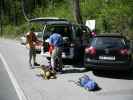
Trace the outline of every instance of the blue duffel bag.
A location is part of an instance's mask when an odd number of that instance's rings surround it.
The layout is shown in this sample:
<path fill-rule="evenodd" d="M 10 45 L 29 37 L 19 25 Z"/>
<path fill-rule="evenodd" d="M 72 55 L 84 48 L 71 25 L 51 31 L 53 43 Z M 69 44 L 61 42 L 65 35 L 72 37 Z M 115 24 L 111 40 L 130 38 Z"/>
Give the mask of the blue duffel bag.
<path fill-rule="evenodd" d="M 85 75 L 79 78 L 79 84 L 80 86 L 85 88 L 86 89 L 90 91 L 94 91 L 98 89 L 98 85 L 97 84 L 94 80 L 90 79 L 88 75 Z"/>

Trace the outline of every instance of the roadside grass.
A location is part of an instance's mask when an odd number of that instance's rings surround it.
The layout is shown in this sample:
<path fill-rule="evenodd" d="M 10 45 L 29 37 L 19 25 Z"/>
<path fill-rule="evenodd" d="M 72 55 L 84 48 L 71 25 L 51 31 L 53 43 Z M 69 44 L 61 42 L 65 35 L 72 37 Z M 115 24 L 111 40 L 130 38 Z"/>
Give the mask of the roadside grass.
<path fill-rule="evenodd" d="M 3 29 L 0 37 L 3 38 L 16 39 L 17 39 L 21 36 L 26 32 L 28 31 L 28 28 L 26 24 L 24 24 L 20 26 L 16 26 L 10 25 L 4 26 L 4 28 Z"/>

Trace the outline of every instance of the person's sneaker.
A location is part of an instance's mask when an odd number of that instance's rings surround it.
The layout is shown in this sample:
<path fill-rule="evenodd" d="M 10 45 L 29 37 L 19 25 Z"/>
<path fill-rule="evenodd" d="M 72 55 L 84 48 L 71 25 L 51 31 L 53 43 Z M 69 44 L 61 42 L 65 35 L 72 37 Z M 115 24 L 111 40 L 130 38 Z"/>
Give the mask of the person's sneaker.
<path fill-rule="evenodd" d="M 35 69 L 36 67 L 32 65 L 31 68 L 31 69 Z"/>
<path fill-rule="evenodd" d="M 34 63 L 34 66 L 40 66 L 40 64 L 36 63 Z"/>
<path fill-rule="evenodd" d="M 56 73 L 60 74 L 64 74 L 64 71 L 62 70 L 60 70 Z"/>
<path fill-rule="evenodd" d="M 30 69 L 34 69 L 34 67 L 31 63 L 30 65 L 29 63 Z"/>
<path fill-rule="evenodd" d="M 64 72 L 62 71 L 58 72 L 56 73 L 58 74 L 64 74 Z"/>

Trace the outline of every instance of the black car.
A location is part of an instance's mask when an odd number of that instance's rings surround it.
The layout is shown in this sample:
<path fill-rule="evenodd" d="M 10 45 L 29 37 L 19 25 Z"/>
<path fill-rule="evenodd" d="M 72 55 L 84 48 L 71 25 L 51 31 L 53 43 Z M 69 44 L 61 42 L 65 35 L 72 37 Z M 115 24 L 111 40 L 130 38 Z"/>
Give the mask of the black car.
<path fill-rule="evenodd" d="M 50 58 L 50 55 L 48 51 L 48 39 L 51 34 L 53 29 L 58 29 L 63 38 L 63 47 L 62 58 L 65 59 L 69 59 L 71 60 L 80 62 L 82 60 L 83 62 L 84 56 L 84 49 L 87 44 L 88 44 L 89 32 L 90 32 L 88 28 L 85 26 L 81 25 L 73 24 L 66 20 L 59 19 L 53 20 L 55 19 L 50 20 L 50 19 L 46 21 L 44 25 L 43 34 L 43 48 L 41 54 L 48 58 Z"/>
<path fill-rule="evenodd" d="M 133 63 L 132 62 L 132 54 L 130 48 L 128 44 L 129 44 L 127 39 L 123 36 L 119 35 L 106 34 L 102 35 L 99 35 L 95 37 L 92 39 L 90 44 L 85 50 L 85 64 L 86 68 L 98 69 L 107 70 L 125 70 L 129 71 L 132 67 Z"/>

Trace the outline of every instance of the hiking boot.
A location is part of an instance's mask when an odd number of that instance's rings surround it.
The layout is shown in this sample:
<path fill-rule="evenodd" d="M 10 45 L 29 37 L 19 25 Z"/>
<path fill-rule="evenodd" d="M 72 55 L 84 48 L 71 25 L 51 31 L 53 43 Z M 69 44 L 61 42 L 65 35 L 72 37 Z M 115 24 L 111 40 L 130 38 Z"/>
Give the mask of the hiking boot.
<path fill-rule="evenodd" d="M 58 71 L 57 74 L 64 74 L 64 71 L 62 70 L 60 71 Z"/>
<path fill-rule="evenodd" d="M 34 63 L 34 66 L 40 66 L 40 64 L 36 63 Z"/>
<path fill-rule="evenodd" d="M 34 67 L 31 63 L 30 65 L 29 63 L 30 69 L 34 69 Z"/>

